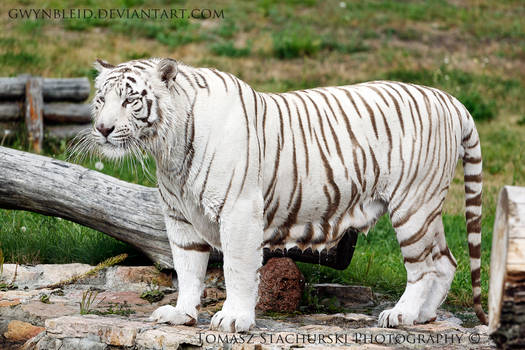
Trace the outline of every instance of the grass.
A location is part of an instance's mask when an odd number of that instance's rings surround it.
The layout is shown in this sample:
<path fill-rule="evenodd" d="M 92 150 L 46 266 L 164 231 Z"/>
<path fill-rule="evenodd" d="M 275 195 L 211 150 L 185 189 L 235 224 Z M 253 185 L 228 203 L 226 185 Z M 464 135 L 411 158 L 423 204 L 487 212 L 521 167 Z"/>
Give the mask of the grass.
<path fill-rule="evenodd" d="M 56 21 L 10 20 L 6 15 L 0 19 L 0 76 L 13 76 L 23 73 L 53 77 L 87 76 L 94 79 L 93 61 L 99 57 L 114 63 L 151 56 L 176 58 L 194 66 L 212 66 L 235 74 L 261 91 L 281 91 L 331 85 L 340 85 L 376 79 L 398 80 L 433 86 L 449 92 L 465 104 L 476 120 L 482 146 L 484 170 L 484 198 L 482 289 L 485 302 L 487 293 L 488 261 L 497 194 L 503 185 L 525 185 L 525 105 L 522 94 L 525 89 L 525 53 L 524 3 L 518 0 L 461 2 L 440 0 L 434 1 L 355 0 L 339 1 L 260 0 L 248 2 L 223 1 L 216 3 L 188 0 L 172 6 L 179 8 L 208 8 L 224 10 L 224 18 L 179 18 L 172 21 L 156 20 L 76 20 Z M 61 220 L 30 213 L 0 210 L 0 242 L 6 262 L 34 263 L 75 261 L 96 264 L 111 256 L 128 253 L 127 263 L 141 262 L 140 254 L 131 247 L 95 231 Z M 367 285 L 393 296 L 400 296 L 406 279 L 398 245 L 388 220 L 383 217 L 367 237 L 360 236 L 350 268 L 341 272 L 302 263 L 301 268 L 310 281 L 334 281 Z M 448 298 L 448 305 L 468 306 L 471 296 L 464 218 L 464 194 L 462 169 L 459 165 L 445 204 L 444 220 L 448 242 L 460 264 Z M 81 6 L 88 8 L 167 8 L 167 4 L 161 0 L 146 3 L 141 0 L 89 0 Z M 102 172 L 136 183 L 154 187 L 155 181 L 131 170 L 130 161 L 119 166 L 105 163 Z M 14 1 L 0 3 L 0 12 L 7 13 L 9 8 L 41 8 L 35 0 Z M 65 160 L 65 143 L 48 142 L 44 153 Z M 47 8 L 64 7 L 58 0 L 46 0 Z M 81 162 L 85 166 L 94 170 L 97 159 Z M 7 145 L 26 150 L 20 139 Z M 149 163 L 150 171 L 154 173 L 154 165 Z"/>
<path fill-rule="evenodd" d="M 354 35 L 348 39 L 337 39 L 330 35 L 325 35 L 321 40 L 321 48 L 330 51 L 336 51 L 345 54 L 350 54 L 360 52 L 364 52 L 370 50 L 370 47 L 365 44 L 360 36 Z"/>
<path fill-rule="evenodd" d="M 117 315 L 121 316 L 128 317 L 132 314 L 135 314 L 135 311 L 131 309 L 131 306 L 126 302 L 128 301 L 123 301 L 125 302 L 121 304 L 119 303 L 110 303 L 107 309 L 105 310 L 97 310 L 89 309 L 86 313 L 104 316 L 107 315 Z"/>
<path fill-rule="evenodd" d="M 317 53 L 321 48 L 322 39 L 315 35 L 311 30 L 299 27 L 300 26 L 294 26 L 273 34 L 273 52 L 276 57 L 282 59 L 289 59 L 306 56 L 311 56 Z"/>
<path fill-rule="evenodd" d="M 98 295 L 100 291 L 92 290 L 88 290 L 83 292 L 81 301 L 79 303 L 80 311 L 79 311 L 81 315 L 85 315 L 93 312 L 93 308 L 99 305 L 104 299 L 97 300 Z"/>
<path fill-rule="evenodd" d="M 406 273 L 403 263 L 403 258 L 393 229 L 387 217 L 381 218 L 372 230 L 365 236 L 360 233 L 350 266 L 345 270 L 341 272 L 319 265 L 300 263 L 299 267 L 307 279 L 306 283 L 326 283 L 333 282 L 347 284 L 356 284 L 370 286 L 376 291 L 382 292 L 394 298 L 400 297 L 404 290 L 406 282 Z M 459 306 L 470 306 L 472 301 L 468 247 L 466 236 L 465 217 L 458 215 L 444 215 L 443 220 L 448 244 L 458 263 L 458 267 L 446 302 Z M 489 216 L 484 219 L 482 226 L 482 260 L 484 265 L 482 269 L 482 290 L 488 290 L 488 268 L 492 238 L 493 216 Z M 486 306 L 486 294 L 483 300 Z"/>
<path fill-rule="evenodd" d="M 154 283 L 154 284 L 148 286 L 147 290 L 143 291 L 140 295 L 140 298 L 146 300 L 151 303 L 157 302 L 163 299 L 164 297 L 164 292 L 160 290 L 160 286 L 158 284 Z"/>
<path fill-rule="evenodd" d="M 251 50 L 251 46 L 249 43 L 244 47 L 237 47 L 233 41 L 222 41 L 212 44 L 210 48 L 213 53 L 220 56 L 225 56 L 234 58 L 248 56 Z"/>
<path fill-rule="evenodd" d="M 127 253 L 134 262 L 147 262 L 138 251 L 126 244 L 99 232 L 59 218 L 42 216 L 38 214 L 20 211 L 0 210 L 0 237 L 1 247 L 5 255 L 6 262 L 26 264 L 49 263 L 60 263 L 77 262 L 89 264 L 96 264 L 111 256 Z"/>

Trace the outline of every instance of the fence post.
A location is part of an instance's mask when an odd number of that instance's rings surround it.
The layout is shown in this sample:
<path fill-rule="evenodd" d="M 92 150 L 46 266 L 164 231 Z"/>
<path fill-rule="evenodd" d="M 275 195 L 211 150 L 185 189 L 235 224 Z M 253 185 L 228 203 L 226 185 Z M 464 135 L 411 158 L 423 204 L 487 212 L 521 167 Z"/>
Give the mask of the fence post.
<path fill-rule="evenodd" d="M 500 192 L 494 225 L 490 269 L 489 306 L 489 331 L 497 346 L 502 349 L 525 349 L 525 187 L 505 186 Z"/>
<path fill-rule="evenodd" d="M 32 148 L 35 152 L 40 153 L 42 149 L 43 129 L 43 101 L 42 78 L 38 77 L 30 77 L 27 81 L 26 85 L 25 108 L 25 120 L 29 142 Z"/>

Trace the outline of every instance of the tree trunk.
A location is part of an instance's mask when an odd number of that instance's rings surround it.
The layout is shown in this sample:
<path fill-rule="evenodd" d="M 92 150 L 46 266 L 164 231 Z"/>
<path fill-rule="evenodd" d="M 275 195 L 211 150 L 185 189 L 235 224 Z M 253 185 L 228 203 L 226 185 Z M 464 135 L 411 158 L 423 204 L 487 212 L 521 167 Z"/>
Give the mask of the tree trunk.
<path fill-rule="evenodd" d="M 41 214 L 61 217 L 102 232 L 136 247 L 147 255 L 152 260 L 167 268 L 172 268 L 172 258 L 159 203 L 158 189 L 129 183 L 84 167 L 50 158 L 6 148 L 0 146 L 0 208 L 34 211 Z M 285 252 L 280 251 L 272 252 L 265 248 L 264 255 L 266 260 L 272 256 L 289 256 L 295 260 L 325 265 L 340 269 L 346 268 L 350 262 L 357 237 L 357 231 L 348 231 L 336 248 L 316 254 L 309 250 L 302 253 L 297 249 L 291 249 Z M 209 262 L 217 262 L 223 259 L 219 252 L 213 251 Z"/>
<path fill-rule="evenodd" d="M 499 197 L 493 234 L 491 261 L 489 300 L 489 332 L 499 348 L 507 349 L 514 348 L 525 348 L 525 188 L 521 187 L 505 186 L 501 192 Z"/>

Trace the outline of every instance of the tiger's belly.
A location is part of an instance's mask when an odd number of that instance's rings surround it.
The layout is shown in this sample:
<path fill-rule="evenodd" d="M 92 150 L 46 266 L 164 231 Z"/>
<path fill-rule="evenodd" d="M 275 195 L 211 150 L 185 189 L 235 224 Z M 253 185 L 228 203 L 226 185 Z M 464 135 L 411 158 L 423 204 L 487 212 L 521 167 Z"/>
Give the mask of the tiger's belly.
<path fill-rule="evenodd" d="M 275 198 L 265 204 L 265 224 L 263 241 L 265 246 L 273 249 L 278 248 L 284 248 L 288 249 L 296 246 L 303 250 L 310 247 L 314 250 L 321 250 L 336 245 L 347 229 L 351 228 L 361 232 L 367 233 L 370 227 L 374 225 L 378 218 L 386 212 L 388 205 L 381 199 L 358 191 L 358 187 L 350 182 L 340 187 L 336 185 L 334 180 L 331 187 L 330 181 L 323 185 L 310 184 L 307 188 L 303 184 L 294 190 L 283 191 L 274 194 Z"/>

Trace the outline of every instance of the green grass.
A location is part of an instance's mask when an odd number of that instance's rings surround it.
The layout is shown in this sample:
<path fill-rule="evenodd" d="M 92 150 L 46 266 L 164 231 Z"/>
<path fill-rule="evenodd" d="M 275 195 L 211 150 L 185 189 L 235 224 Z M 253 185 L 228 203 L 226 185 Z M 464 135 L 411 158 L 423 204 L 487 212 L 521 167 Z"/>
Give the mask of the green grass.
<path fill-rule="evenodd" d="M 40 65 L 40 60 L 38 56 L 34 54 L 26 52 L 20 52 L 16 53 L 12 52 L 7 52 L 0 55 L 0 65 L 6 65 L 18 67 L 21 69 L 28 65 Z"/>
<path fill-rule="evenodd" d="M 221 25 L 213 32 L 224 39 L 229 39 L 233 38 L 235 34 L 239 29 L 235 22 L 230 18 L 229 19 L 225 19 Z"/>
<path fill-rule="evenodd" d="M 60 218 L 44 216 L 32 212 L 4 210 L 0 209 L 0 247 L 7 263 L 61 263 L 80 262 L 94 265 L 106 259 L 126 252 L 129 256 L 125 264 L 150 263 L 141 253 L 129 245 L 97 231 Z M 103 168 L 100 172 L 117 177 L 128 182 L 139 183 L 148 186 L 154 186 L 155 179 L 147 175 L 128 159 L 120 163 L 108 163 L 102 159 Z M 53 154 L 55 159 L 67 160 L 66 142 L 49 140 L 45 142 L 44 153 Z M 82 161 L 82 165 L 93 170 L 98 159 L 93 158 Z M 146 164 L 151 174 L 155 174 L 154 161 L 149 159 Z M 28 150 L 17 141 L 10 146 L 22 150 Z"/>
<path fill-rule="evenodd" d="M 139 252 L 128 245 L 99 232 L 59 218 L 43 216 L 38 214 L 21 211 L 0 210 L 0 248 L 5 256 L 6 263 L 34 264 L 39 263 L 62 263 L 79 262 L 94 265 L 109 257 L 124 253 L 129 253 L 131 261 L 125 261 L 130 264 L 148 261 Z"/>
<path fill-rule="evenodd" d="M 351 36 L 349 39 L 339 39 L 331 35 L 325 35 L 321 40 L 321 47 L 329 51 L 337 51 L 341 53 L 349 54 L 367 51 L 371 49 L 365 44 L 360 36 L 356 35 Z"/>
<path fill-rule="evenodd" d="M 498 113 L 498 108 L 506 106 L 510 103 L 516 106 L 520 102 L 516 100 L 521 93 L 523 86 L 517 79 L 503 79 L 499 77 L 487 74 L 474 74 L 460 70 L 448 68 L 446 64 L 442 64 L 438 69 L 433 70 L 423 69 L 419 70 L 397 69 L 391 70 L 383 74 L 378 78 L 383 79 L 415 83 L 440 88 L 450 93 L 458 98 L 467 108 L 476 121 L 480 121 L 489 120 L 495 118 Z"/>
<path fill-rule="evenodd" d="M 306 283 L 331 283 L 356 284 L 370 286 L 375 290 L 386 294 L 394 298 L 399 298 L 404 290 L 406 282 L 406 273 L 403 263 L 403 258 L 393 229 L 388 218 L 384 215 L 367 235 L 360 234 L 350 266 L 342 272 L 326 267 L 318 265 L 301 263 L 298 264 L 306 279 Z M 458 215 L 444 215 L 443 220 L 448 244 L 458 263 L 458 267 L 446 302 L 459 306 L 469 306 L 472 302 L 472 291 L 470 277 L 468 246 L 465 222 L 465 217 Z M 492 241 L 492 229 L 494 217 L 490 215 L 484 219 L 482 227 L 482 284 L 483 302 L 486 307 L 489 278 L 488 274 L 490 257 L 490 248 Z"/>
<path fill-rule="evenodd" d="M 212 44 L 210 48 L 213 53 L 220 56 L 225 56 L 234 58 L 239 57 L 244 57 L 249 55 L 251 50 L 251 46 L 249 42 L 245 47 L 236 47 L 233 41 L 222 41 Z"/>
<path fill-rule="evenodd" d="M 288 59 L 306 56 L 311 56 L 316 54 L 321 48 L 322 41 L 321 38 L 308 29 L 295 26 L 273 34 L 273 52 L 275 56 L 281 59 Z"/>
<path fill-rule="evenodd" d="M 525 184 L 525 179 L 524 156 L 523 152 L 525 145 L 525 139 L 511 130 L 515 127 L 511 125 L 505 128 L 497 128 L 487 133 L 481 140 L 484 144 L 482 142 L 482 150 L 485 173 L 496 175 L 505 173 L 511 175 L 513 181 L 508 185 L 521 185 Z"/>

